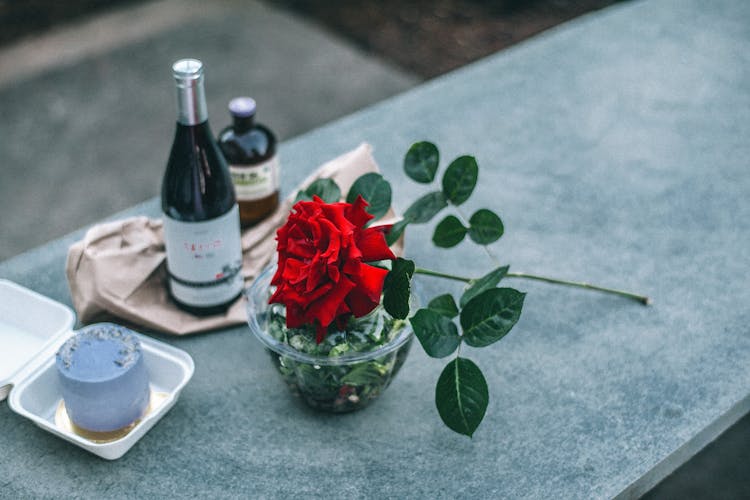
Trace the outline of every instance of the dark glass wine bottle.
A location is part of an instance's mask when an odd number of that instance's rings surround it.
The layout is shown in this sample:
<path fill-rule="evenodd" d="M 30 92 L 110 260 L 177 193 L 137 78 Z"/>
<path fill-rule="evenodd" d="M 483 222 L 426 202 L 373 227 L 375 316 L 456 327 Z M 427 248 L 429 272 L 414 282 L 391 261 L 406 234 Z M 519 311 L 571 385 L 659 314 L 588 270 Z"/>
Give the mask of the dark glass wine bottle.
<path fill-rule="evenodd" d="M 161 198 L 164 223 L 164 237 L 167 257 L 168 287 L 171 297 L 181 308 L 198 315 L 222 313 L 241 294 L 244 283 L 241 271 L 242 259 L 240 236 L 239 212 L 227 164 L 211 132 L 208 122 L 203 79 L 203 64 L 196 59 L 182 59 L 173 64 L 173 72 L 177 87 L 178 117 L 174 140 L 163 180 Z"/>
<path fill-rule="evenodd" d="M 229 109 L 234 122 L 219 133 L 219 146 L 227 159 L 239 206 L 242 227 L 250 227 L 271 214 L 279 206 L 279 164 L 276 152 L 276 138 L 269 128 L 255 122 L 256 104 L 254 100 L 248 97 L 238 97 L 229 102 Z"/>

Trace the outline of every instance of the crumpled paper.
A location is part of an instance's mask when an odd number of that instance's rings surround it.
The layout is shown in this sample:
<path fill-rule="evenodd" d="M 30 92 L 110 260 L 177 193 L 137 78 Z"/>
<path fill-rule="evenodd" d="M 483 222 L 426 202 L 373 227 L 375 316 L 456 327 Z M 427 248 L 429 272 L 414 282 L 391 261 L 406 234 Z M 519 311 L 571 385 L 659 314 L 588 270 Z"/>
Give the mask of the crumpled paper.
<path fill-rule="evenodd" d="M 161 220 L 141 216 L 97 225 L 89 229 L 82 240 L 75 243 L 69 249 L 66 265 L 66 274 L 74 306 L 82 324 L 114 319 L 149 330 L 178 335 L 182 335 L 218 329 L 244 323 L 246 318 L 244 297 L 236 301 L 224 314 L 204 317 L 195 316 L 178 308 L 168 296 L 164 246 Z M 275 232 L 285 222 L 297 193 L 296 189 L 270 217 L 242 233 L 243 271 L 246 287 L 265 268 L 274 256 L 276 247 Z M 318 178 L 333 178 L 345 194 L 357 178 L 366 173 L 379 171 L 369 144 L 363 143 L 355 149 L 326 163 L 313 172 L 297 189 L 304 189 Z M 392 223 L 396 217 L 392 209 L 378 224 Z M 393 251 L 398 255 L 402 253 L 403 241 L 399 241 Z"/>

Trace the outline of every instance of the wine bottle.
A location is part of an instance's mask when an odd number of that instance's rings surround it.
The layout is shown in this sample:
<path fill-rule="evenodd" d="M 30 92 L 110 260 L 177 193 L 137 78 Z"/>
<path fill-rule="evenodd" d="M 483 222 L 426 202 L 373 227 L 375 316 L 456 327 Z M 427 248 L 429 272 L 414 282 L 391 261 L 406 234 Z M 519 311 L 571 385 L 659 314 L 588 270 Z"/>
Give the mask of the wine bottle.
<path fill-rule="evenodd" d="M 194 59 L 182 59 L 173 64 L 173 72 L 177 87 L 178 117 L 174 139 L 162 185 L 161 197 L 164 225 L 164 237 L 167 257 L 168 287 L 171 297 L 181 308 L 198 315 L 216 314 L 224 311 L 241 294 L 244 283 L 241 271 L 242 259 L 240 236 L 239 212 L 227 164 L 211 132 L 208 121 L 204 87 L 203 63 Z"/>
<path fill-rule="evenodd" d="M 276 138 L 270 129 L 255 122 L 256 102 L 250 97 L 238 97 L 230 101 L 229 110 L 234 122 L 219 133 L 219 146 L 227 159 L 239 206 L 242 227 L 250 227 L 271 214 L 279 206 L 279 164 L 276 152 Z"/>

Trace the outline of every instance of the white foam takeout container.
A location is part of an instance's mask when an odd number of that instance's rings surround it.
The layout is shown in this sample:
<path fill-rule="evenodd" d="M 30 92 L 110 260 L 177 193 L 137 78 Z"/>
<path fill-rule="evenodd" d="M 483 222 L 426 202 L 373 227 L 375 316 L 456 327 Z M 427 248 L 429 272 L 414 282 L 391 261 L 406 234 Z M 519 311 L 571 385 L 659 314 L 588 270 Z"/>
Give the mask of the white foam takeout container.
<path fill-rule="evenodd" d="M 61 344 L 74 333 L 75 316 L 72 310 L 66 306 L 9 281 L 0 279 L 0 402 L 8 396 L 8 404 L 13 411 L 33 421 L 36 425 L 104 459 L 113 460 L 121 457 L 173 406 L 194 372 L 194 361 L 186 352 L 137 333 L 149 374 L 152 393 L 163 393 L 161 403 L 140 420 L 124 437 L 104 443 L 90 440 L 56 425 L 55 414 L 62 398 L 55 366 L 55 355 Z"/>

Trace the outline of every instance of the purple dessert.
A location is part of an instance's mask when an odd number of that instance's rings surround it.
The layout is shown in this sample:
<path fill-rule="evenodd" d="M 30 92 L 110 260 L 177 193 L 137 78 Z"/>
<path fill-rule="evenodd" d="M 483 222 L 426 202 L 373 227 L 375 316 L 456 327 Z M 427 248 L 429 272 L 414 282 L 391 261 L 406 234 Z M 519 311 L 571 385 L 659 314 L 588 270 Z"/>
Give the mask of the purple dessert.
<path fill-rule="evenodd" d="M 56 365 L 66 409 L 69 417 L 75 425 L 88 431 L 99 432 L 108 432 L 125 428 L 143 416 L 148 406 L 150 397 L 148 372 L 142 355 L 140 342 L 131 330 L 114 324 L 103 323 L 86 327 L 65 342 L 56 354 Z"/>

